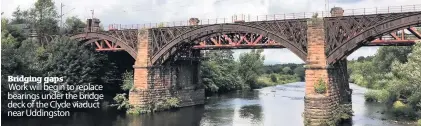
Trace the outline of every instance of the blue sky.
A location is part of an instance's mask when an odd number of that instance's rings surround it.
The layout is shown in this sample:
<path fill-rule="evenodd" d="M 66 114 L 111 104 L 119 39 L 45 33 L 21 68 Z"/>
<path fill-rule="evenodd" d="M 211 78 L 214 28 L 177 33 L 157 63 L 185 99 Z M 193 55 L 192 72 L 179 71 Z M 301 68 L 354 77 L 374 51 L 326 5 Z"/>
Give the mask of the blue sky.
<path fill-rule="evenodd" d="M 327 5 L 326 0 L 54 0 L 58 8 L 62 2 L 65 6 L 63 8 L 64 18 L 71 16 L 76 16 L 82 19 L 86 19 L 92 16 L 91 10 L 94 10 L 94 17 L 99 18 L 103 26 L 107 28 L 109 24 L 137 24 L 165 22 L 180 21 L 185 21 L 192 17 L 196 17 L 200 19 L 227 18 L 237 14 L 261 15 L 308 12 L 325 11 L 327 6 L 330 8 L 336 6 L 346 9 L 367 8 L 408 5 L 421 4 L 421 0 L 329 0 Z M 287 63 L 303 63 L 300 59 L 287 49 L 268 49 L 264 51 L 266 57 L 265 64 Z M 1 0 L 1 11 L 4 12 L 4 17 L 11 17 L 13 11 L 19 6 L 23 9 L 29 8 L 37 0 Z M 364 56 L 373 55 L 376 51 L 378 47 L 361 48 L 349 56 L 348 59 Z M 235 50 L 236 57 L 242 52 L 246 52 L 250 50 Z"/>

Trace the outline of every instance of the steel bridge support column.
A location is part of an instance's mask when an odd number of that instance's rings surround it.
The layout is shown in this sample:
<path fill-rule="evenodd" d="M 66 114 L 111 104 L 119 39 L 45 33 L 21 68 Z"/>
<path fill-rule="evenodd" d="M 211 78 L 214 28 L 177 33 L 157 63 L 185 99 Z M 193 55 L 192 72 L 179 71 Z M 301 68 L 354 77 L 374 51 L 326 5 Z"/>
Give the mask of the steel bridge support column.
<path fill-rule="evenodd" d="M 347 71 L 346 60 L 343 60 L 331 65 L 327 64 L 327 59 L 325 51 L 325 36 L 323 24 L 321 22 L 318 24 L 313 24 L 309 25 L 307 32 L 308 48 L 308 52 L 306 68 L 305 75 L 306 86 L 305 95 L 305 109 L 303 114 L 304 120 L 304 124 L 307 126 L 332 125 L 336 125 L 340 120 L 339 115 L 343 108 L 352 109 L 351 105 L 347 106 L 343 104 L 351 103 L 351 95 L 349 88 Z M 315 86 L 321 83 L 322 81 L 326 86 L 326 92 L 321 94 L 315 92 Z"/>

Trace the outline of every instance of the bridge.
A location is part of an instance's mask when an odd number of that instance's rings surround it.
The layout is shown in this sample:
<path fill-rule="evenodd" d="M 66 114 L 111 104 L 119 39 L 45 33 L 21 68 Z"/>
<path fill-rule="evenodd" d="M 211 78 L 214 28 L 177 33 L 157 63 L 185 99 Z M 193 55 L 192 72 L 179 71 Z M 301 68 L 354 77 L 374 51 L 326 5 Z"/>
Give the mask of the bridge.
<path fill-rule="evenodd" d="M 320 17 L 315 13 L 304 13 L 289 15 L 258 16 L 253 20 L 251 16 L 234 17 L 230 20 L 217 19 L 213 22 L 192 18 L 184 23 L 168 23 L 161 25 L 134 25 L 123 27 L 119 25 L 110 25 L 109 30 L 104 32 L 98 32 L 99 21 L 93 19 L 86 32 L 71 37 L 87 45 L 94 45 L 97 51 L 126 51 L 136 60 L 134 66 L 134 90 L 130 91 L 129 100 L 132 105 L 143 107 L 168 97 L 177 97 L 181 99 L 181 106 L 189 106 L 204 103 L 204 87 L 201 83 L 199 70 L 201 54 L 199 50 L 219 49 L 284 48 L 288 49 L 306 62 L 305 80 L 306 84 L 305 99 L 305 110 L 303 115 L 308 125 L 319 125 L 324 122 L 329 121 L 338 122 L 334 115 L 341 106 L 351 107 L 351 97 L 352 91 L 349 87 L 346 57 L 359 48 L 365 46 L 409 46 L 421 40 L 421 34 L 416 28 L 421 26 L 421 5 L 412 5 L 410 6 L 402 6 L 382 8 L 344 10 L 338 7 L 333 8 L 329 13 L 318 13 Z M 327 84 L 327 91 L 323 95 L 315 92 L 314 86 L 320 79 Z"/>

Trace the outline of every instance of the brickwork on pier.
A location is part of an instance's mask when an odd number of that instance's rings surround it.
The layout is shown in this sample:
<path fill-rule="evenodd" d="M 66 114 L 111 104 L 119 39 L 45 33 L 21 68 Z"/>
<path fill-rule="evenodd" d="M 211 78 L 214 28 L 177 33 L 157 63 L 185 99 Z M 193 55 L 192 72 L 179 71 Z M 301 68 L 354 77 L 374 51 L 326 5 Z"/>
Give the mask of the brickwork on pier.
<path fill-rule="evenodd" d="M 326 44 L 324 26 L 321 22 L 309 22 L 309 27 L 307 31 L 308 51 L 307 61 L 305 75 L 306 84 L 305 97 L 305 109 L 303 115 L 305 121 L 305 125 L 314 126 L 330 124 L 335 124 L 339 121 L 337 115 L 342 104 L 351 104 L 351 96 L 352 92 L 349 87 L 347 69 L 347 63 L 346 59 L 338 62 L 334 64 L 328 64 L 326 54 L 325 52 Z M 321 80 L 326 83 L 327 88 L 325 94 L 319 94 L 315 92 L 314 85 L 320 82 L 318 81 Z M 341 13 L 333 12 L 336 16 L 341 16 Z M 341 11 L 338 7 L 336 11 Z"/>
<path fill-rule="evenodd" d="M 305 121 L 305 125 L 311 125 L 309 126 L 318 125 L 322 125 L 327 122 L 333 121 L 334 119 L 332 115 L 336 113 L 339 103 L 337 89 L 332 82 L 334 78 L 330 76 L 328 71 L 329 67 L 326 61 L 325 49 L 324 30 L 322 24 L 311 24 L 307 30 L 308 50 L 308 54 L 305 75 L 306 86 L 305 95 L 305 109 L 303 115 Z M 327 89 L 325 94 L 317 94 L 315 91 L 314 85 L 318 83 L 320 79 L 327 84 Z"/>
<path fill-rule="evenodd" d="M 129 103 L 136 106 L 144 107 L 158 101 L 164 100 L 168 98 L 178 98 L 180 101 L 180 106 L 190 106 L 200 104 L 204 104 L 204 88 L 201 84 L 199 70 L 200 61 L 185 61 L 181 60 L 173 62 L 169 62 L 158 66 L 152 66 L 149 59 L 150 46 L 148 42 L 150 36 L 147 30 L 139 31 L 138 39 L 139 37 L 138 52 L 136 61 L 134 66 L 134 90 L 130 91 L 129 96 Z"/>

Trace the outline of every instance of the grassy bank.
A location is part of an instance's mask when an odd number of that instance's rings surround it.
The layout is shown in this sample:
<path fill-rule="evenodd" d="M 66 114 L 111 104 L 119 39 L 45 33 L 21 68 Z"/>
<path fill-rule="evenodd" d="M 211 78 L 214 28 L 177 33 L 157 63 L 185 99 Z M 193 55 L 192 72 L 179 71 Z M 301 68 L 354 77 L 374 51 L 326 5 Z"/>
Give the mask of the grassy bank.
<path fill-rule="evenodd" d="M 274 74 L 265 74 L 259 77 L 258 78 L 256 82 L 259 87 L 263 87 L 272 86 L 283 84 L 297 82 L 301 81 L 300 80 L 300 78 L 295 75 L 291 75 L 279 74 L 272 73 Z"/>

